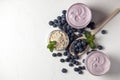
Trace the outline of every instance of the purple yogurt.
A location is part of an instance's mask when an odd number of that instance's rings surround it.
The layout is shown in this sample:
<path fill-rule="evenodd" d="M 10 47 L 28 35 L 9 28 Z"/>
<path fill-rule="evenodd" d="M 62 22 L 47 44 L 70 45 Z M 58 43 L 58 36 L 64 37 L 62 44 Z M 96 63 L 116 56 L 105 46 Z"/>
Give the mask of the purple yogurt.
<path fill-rule="evenodd" d="M 77 29 L 83 28 L 87 26 L 90 22 L 92 17 L 91 11 L 88 7 L 87 5 L 80 3 L 75 3 L 77 4 L 73 4 L 68 10 L 66 16 L 67 21 L 70 26 Z"/>
<path fill-rule="evenodd" d="M 109 71 L 110 67 L 110 63 L 111 64 L 109 59 L 108 56 L 103 53 L 99 51 L 92 51 L 88 56 L 85 62 L 87 70 L 92 74 L 98 76 L 102 75 Z"/>

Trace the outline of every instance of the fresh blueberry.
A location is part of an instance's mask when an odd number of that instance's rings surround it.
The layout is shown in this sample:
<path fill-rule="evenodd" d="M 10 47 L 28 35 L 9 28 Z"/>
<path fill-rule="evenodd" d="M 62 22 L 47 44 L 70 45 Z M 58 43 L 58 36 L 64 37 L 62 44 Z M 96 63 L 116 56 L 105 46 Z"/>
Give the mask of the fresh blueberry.
<path fill-rule="evenodd" d="M 85 63 L 85 59 L 83 59 L 82 62 Z"/>
<path fill-rule="evenodd" d="M 86 54 L 88 54 L 86 55 L 90 54 L 90 52 L 89 50 Z"/>
<path fill-rule="evenodd" d="M 61 61 L 62 63 L 66 61 L 64 59 L 60 59 L 60 63 Z"/>
<path fill-rule="evenodd" d="M 73 59 L 74 58 L 75 59 L 79 59 L 79 56 L 78 55 L 74 55 Z"/>
<path fill-rule="evenodd" d="M 78 72 L 80 69 L 78 68 L 74 68 L 74 71 Z"/>
<path fill-rule="evenodd" d="M 77 73 L 82 74 L 83 74 L 83 71 L 81 70 Z"/>
<path fill-rule="evenodd" d="M 63 68 L 62 71 L 63 73 L 67 73 L 69 71 L 65 68 Z"/>
<path fill-rule="evenodd" d="M 64 10 L 61 12 L 65 15 L 67 11 L 65 10 Z"/>
<path fill-rule="evenodd" d="M 65 56 L 69 55 L 67 54 L 69 53 L 65 51 L 63 54 Z"/>
<path fill-rule="evenodd" d="M 63 19 L 61 22 L 62 25 L 66 23 L 65 19 L 64 21 Z"/>
<path fill-rule="evenodd" d="M 57 25 L 55 24 L 53 24 L 53 27 L 57 27 Z"/>
<path fill-rule="evenodd" d="M 102 34 L 106 34 L 108 32 L 106 30 L 102 30 L 101 32 Z"/>
<path fill-rule="evenodd" d="M 76 65 L 80 65 L 80 62 L 76 61 L 75 65 L 76 63 Z"/>
<path fill-rule="evenodd" d="M 53 21 L 49 21 L 49 25 L 52 26 L 53 26 L 54 22 Z"/>
<path fill-rule="evenodd" d="M 85 66 L 82 66 L 82 70 L 85 70 L 86 69 Z"/>
<path fill-rule="evenodd" d="M 81 70 L 82 70 L 82 66 L 77 67 Z"/>
<path fill-rule="evenodd" d="M 53 53 L 52 56 L 55 57 L 58 55 L 55 53 Z"/>
<path fill-rule="evenodd" d="M 76 64 L 76 63 L 75 59 L 72 63 L 75 64 Z"/>
<path fill-rule="evenodd" d="M 60 16 L 58 16 L 57 19 L 60 20 L 63 18 Z"/>
<path fill-rule="evenodd" d="M 66 19 L 66 15 L 62 15 L 62 19 Z"/>
<path fill-rule="evenodd" d="M 61 57 L 62 55 L 62 53 L 57 53 L 57 56 Z"/>
<path fill-rule="evenodd" d="M 57 18 L 56 20 L 55 18 L 54 23 L 57 24 L 58 22 Z"/>
<path fill-rule="evenodd" d="M 69 66 L 71 67 L 75 66 L 71 63 L 69 63 Z"/>
<path fill-rule="evenodd" d="M 104 49 L 103 48 L 103 46 L 99 45 L 96 47 L 100 50 Z"/>
<path fill-rule="evenodd" d="M 91 30 L 95 29 L 95 23 L 94 22 L 90 22 L 87 27 L 91 29 Z"/>
<path fill-rule="evenodd" d="M 71 60 L 68 58 L 66 58 L 65 61 L 68 62 Z"/>

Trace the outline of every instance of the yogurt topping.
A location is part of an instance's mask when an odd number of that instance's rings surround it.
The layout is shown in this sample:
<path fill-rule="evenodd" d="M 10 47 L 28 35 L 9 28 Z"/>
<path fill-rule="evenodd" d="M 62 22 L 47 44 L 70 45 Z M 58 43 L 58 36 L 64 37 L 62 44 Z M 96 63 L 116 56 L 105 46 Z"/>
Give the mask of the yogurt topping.
<path fill-rule="evenodd" d="M 73 28 L 77 28 L 78 29 L 86 27 L 90 22 L 91 20 L 91 15 L 92 17 L 91 12 L 91 11 L 85 4 L 79 3 L 75 3 L 77 4 L 72 5 L 68 10 L 66 17 L 68 24 L 72 26 Z"/>
<path fill-rule="evenodd" d="M 95 51 L 91 52 L 88 56 L 86 60 L 86 66 L 89 72 L 94 75 L 101 75 L 106 73 L 110 68 L 110 61 L 108 57 L 103 53 L 98 51 Z"/>
<path fill-rule="evenodd" d="M 67 34 L 60 30 L 55 30 L 51 32 L 49 39 L 49 41 L 56 41 L 57 42 L 55 46 L 56 51 L 57 50 L 61 50 L 65 49 L 68 45 L 69 41 L 69 39 L 67 35 Z"/>

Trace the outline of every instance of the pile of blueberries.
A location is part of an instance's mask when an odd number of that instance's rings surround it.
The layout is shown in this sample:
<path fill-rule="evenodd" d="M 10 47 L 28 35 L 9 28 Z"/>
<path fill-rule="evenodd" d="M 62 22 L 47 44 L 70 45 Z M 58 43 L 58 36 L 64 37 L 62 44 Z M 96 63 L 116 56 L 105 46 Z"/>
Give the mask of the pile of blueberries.
<path fill-rule="evenodd" d="M 53 28 L 58 28 L 63 31 L 68 35 L 69 39 L 69 44 L 67 48 L 66 48 L 64 53 L 59 53 L 61 52 L 55 53 L 53 53 L 52 56 L 55 57 L 59 57 L 66 56 L 65 60 L 64 58 L 63 58 L 60 59 L 61 64 L 62 63 L 68 62 L 70 67 L 74 67 L 74 69 L 74 71 L 80 73 L 78 74 L 83 74 L 83 70 L 85 70 L 85 66 L 82 66 L 80 62 L 81 61 L 78 61 L 79 58 L 78 53 L 82 52 L 83 51 L 84 51 L 88 44 L 87 43 L 85 40 L 75 40 L 78 38 L 82 36 L 88 27 L 90 30 L 96 29 L 95 28 L 95 24 L 94 22 L 90 22 L 86 28 L 78 29 L 73 28 L 67 23 L 66 18 L 66 12 L 68 11 L 64 10 L 62 11 L 62 15 L 57 17 L 57 19 L 52 20 L 54 21 L 49 21 L 49 25 L 55 27 Z M 70 54 L 69 49 L 70 45 L 73 41 L 74 45 L 71 47 L 73 47 L 71 51 L 75 53 L 75 54 L 74 56 Z M 63 68 L 62 71 L 63 73 L 67 73 L 69 71 L 65 68 Z M 103 49 L 103 48 L 102 46 L 98 46 L 99 49 Z M 107 32 L 105 30 L 101 32 L 104 34 Z M 83 58 L 83 64 L 85 60 Z M 76 32 L 77 34 L 77 35 L 75 34 Z M 73 66 L 77 66 L 75 67 Z"/>
<path fill-rule="evenodd" d="M 86 48 L 88 44 L 85 39 L 78 39 L 80 40 L 75 40 L 73 43 L 72 47 L 71 48 L 71 53 L 72 51 L 75 55 L 79 55 L 77 54 L 83 52 Z"/>

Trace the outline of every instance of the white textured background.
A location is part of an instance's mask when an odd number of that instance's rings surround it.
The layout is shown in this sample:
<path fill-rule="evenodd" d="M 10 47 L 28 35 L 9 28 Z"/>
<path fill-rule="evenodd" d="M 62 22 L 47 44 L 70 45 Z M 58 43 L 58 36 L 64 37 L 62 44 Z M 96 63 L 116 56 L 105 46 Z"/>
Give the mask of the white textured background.
<path fill-rule="evenodd" d="M 88 5 L 93 11 L 93 17 L 96 23 L 97 23 L 102 20 L 105 16 L 115 9 L 115 8 L 120 7 L 120 0 L 0 0 L 0 80 L 120 80 L 120 68 L 119 70 L 120 64 L 120 41 L 120 22 L 120 16 L 117 17 L 107 25 L 106 25 L 105 29 L 108 30 L 108 34 L 106 35 L 97 34 L 97 38 L 99 43 L 103 44 L 105 48 L 104 52 L 109 55 L 112 63 L 112 65 L 111 69 L 108 74 L 107 74 L 103 76 L 93 76 L 86 71 L 83 75 L 79 75 L 73 71 L 73 69 L 68 67 L 68 64 L 62 64 L 59 62 L 59 58 L 52 58 L 50 52 L 46 49 L 48 34 L 54 29 L 48 25 L 48 21 L 53 19 L 57 17 L 55 16 L 61 15 L 61 11 L 64 9 L 68 9 L 69 6 L 73 4 L 78 2 L 82 2 Z M 68 68 L 69 72 L 66 74 L 62 74 L 61 71 L 62 67 Z"/>

